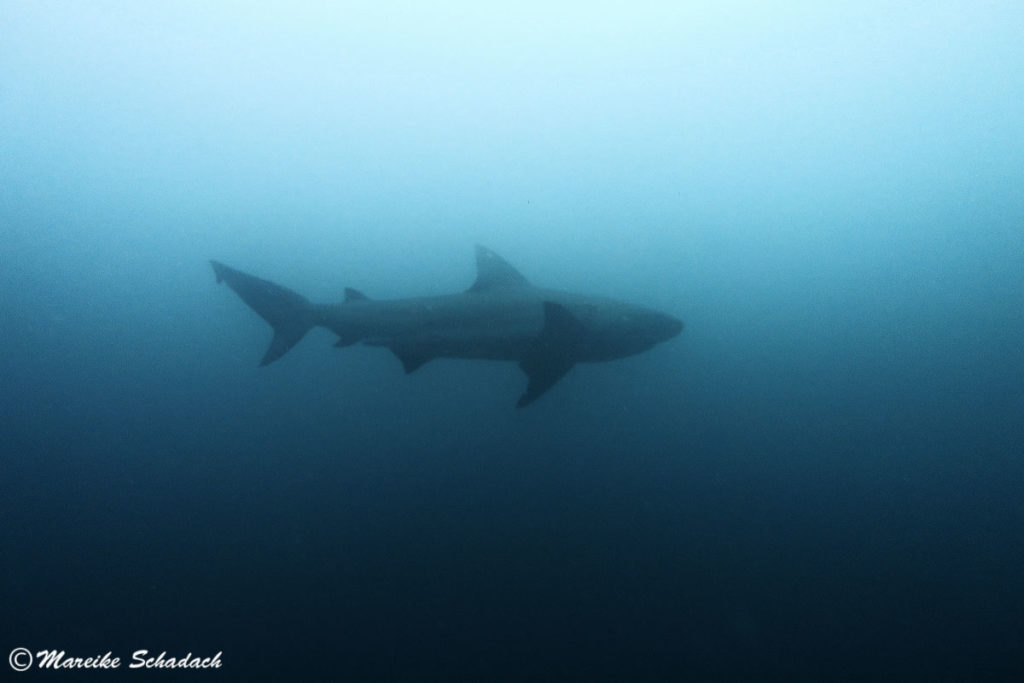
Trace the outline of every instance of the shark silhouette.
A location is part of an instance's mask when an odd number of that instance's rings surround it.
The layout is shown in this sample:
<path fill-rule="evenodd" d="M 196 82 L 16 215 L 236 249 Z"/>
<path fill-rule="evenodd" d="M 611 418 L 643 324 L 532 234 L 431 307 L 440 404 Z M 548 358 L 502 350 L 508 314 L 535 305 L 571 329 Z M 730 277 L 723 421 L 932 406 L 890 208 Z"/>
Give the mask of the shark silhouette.
<path fill-rule="evenodd" d="M 472 287 L 460 294 L 374 301 L 356 289 L 346 288 L 343 304 L 314 304 L 292 290 L 211 260 L 217 282 L 224 282 L 273 328 L 273 338 L 259 366 L 265 366 L 283 356 L 314 326 L 326 327 L 339 337 L 335 346 L 344 347 L 358 342 L 391 349 L 409 374 L 433 358 L 491 359 L 518 362 L 528 379 L 527 388 L 516 407 L 529 405 L 562 378 L 576 363 L 608 361 L 640 353 L 681 333 L 684 324 L 675 317 L 646 308 L 609 299 L 534 287 L 509 263 L 489 249 L 476 246 L 477 277 Z"/>

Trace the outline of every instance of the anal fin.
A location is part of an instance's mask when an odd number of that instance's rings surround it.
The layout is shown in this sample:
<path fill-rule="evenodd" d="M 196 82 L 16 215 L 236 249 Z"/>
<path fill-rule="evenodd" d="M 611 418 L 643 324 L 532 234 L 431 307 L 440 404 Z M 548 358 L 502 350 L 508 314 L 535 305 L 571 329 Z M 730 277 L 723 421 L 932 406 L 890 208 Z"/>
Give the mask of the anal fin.
<path fill-rule="evenodd" d="M 401 362 L 406 374 L 412 373 L 424 364 L 432 359 L 432 357 L 424 354 L 416 353 L 411 351 L 393 347 L 392 350 Z"/>

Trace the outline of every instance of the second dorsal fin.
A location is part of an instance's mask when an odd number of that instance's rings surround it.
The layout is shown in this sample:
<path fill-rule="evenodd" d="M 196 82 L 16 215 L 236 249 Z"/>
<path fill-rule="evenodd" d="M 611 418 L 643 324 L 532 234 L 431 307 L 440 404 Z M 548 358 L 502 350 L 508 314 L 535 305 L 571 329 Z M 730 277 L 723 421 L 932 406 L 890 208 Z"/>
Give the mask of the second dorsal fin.
<path fill-rule="evenodd" d="M 370 299 L 365 294 L 358 290 L 352 288 L 346 287 L 344 291 L 344 303 L 350 303 L 356 301 L 365 301 Z"/>

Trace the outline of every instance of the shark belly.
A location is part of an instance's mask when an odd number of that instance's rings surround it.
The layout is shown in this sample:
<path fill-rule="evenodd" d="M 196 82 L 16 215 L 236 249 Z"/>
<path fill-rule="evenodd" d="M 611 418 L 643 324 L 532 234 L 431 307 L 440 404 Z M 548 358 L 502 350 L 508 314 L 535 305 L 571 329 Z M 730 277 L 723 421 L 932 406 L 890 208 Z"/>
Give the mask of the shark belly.
<path fill-rule="evenodd" d="M 361 341 L 367 345 L 389 347 L 399 356 L 410 355 L 425 359 L 445 358 L 483 359 L 517 361 L 522 358 L 543 326 L 543 310 L 539 298 L 516 296 L 511 297 L 469 293 L 457 295 L 408 299 L 385 302 L 368 302 L 358 306 L 344 305 L 339 312 L 347 319 L 338 327 L 353 326 L 361 330 Z"/>

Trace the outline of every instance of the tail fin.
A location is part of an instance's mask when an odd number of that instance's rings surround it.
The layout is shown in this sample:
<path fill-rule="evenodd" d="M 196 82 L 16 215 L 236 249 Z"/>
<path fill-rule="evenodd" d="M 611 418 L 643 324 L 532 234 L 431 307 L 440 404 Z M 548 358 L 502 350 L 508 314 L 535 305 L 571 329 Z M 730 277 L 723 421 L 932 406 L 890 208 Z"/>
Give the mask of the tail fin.
<path fill-rule="evenodd" d="M 216 261 L 211 261 L 218 283 L 225 282 L 247 304 L 273 327 L 274 334 L 269 347 L 260 363 L 261 367 L 269 364 L 281 357 L 297 343 L 315 324 L 314 309 L 307 299 L 293 291 L 268 281 L 236 270 Z"/>

